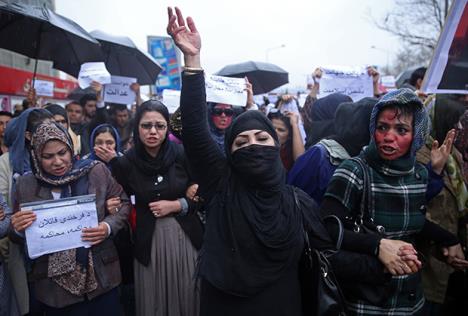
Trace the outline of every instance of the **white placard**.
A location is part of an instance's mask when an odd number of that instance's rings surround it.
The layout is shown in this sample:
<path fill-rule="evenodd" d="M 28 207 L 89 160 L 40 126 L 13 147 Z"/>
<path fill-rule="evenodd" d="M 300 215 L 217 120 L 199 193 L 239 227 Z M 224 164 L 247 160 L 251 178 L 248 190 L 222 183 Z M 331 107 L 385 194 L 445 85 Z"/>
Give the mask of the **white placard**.
<path fill-rule="evenodd" d="M 166 89 L 164 89 L 162 95 L 164 105 L 167 107 L 170 114 L 174 113 L 180 105 L 180 93 L 182 93 L 178 90 Z"/>
<path fill-rule="evenodd" d="M 393 75 L 389 75 L 387 76 L 382 76 L 381 78 L 381 82 L 384 87 L 389 88 L 395 88 L 396 86 L 396 80 L 394 76 Z"/>
<path fill-rule="evenodd" d="M 49 81 L 37 79 L 35 79 L 34 82 L 34 89 L 36 90 L 36 94 L 39 96 L 46 96 L 53 97 L 54 95 L 54 83 L 53 81 Z"/>
<path fill-rule="evenodd" d="M 36 219 L 31 226 L 26 229 L 25 233 L 29 257 L 33 259 L 43 255 L 60 251 L 82 247 L 90 247 L 90 243 L 82 241 L 81 237 L 82 233 L 82 229 L 97 227 L 98 225 L 95 197 L 94 193 L 93 195 L 79 196 L 64 199 L 43 201 L 21 204 L 20 206 L 21 210 L 32 210 L 36 215 Z"/>
<path fill-rule="evenodd" d="M 117 76 L 111 76 L 111 83 L 104 85 L 104 102 L 123 104 L 134 104 L 136 96 L 134 92 L 130 88 L 131 84 L 137 82 L 136 78 Z"/>
<path fill-rule="evenodd" d="M 300 108 L 304 106 L 306 101 L 309 94 L 307 93 L 301 93 L 299 96 L 298 100 Z"/>
<path fill-rule="evenodd" d="M 245 91 L 246 85 L 245 79 L 239 78 L 234 78 L 212 75 L 207 74 L 205 78 L 206 96 L 207 101 L 210 102 L 228 104 L 236 106 L 246 106 L 247 98 L 247 92 Z"/>
<path fill-rule="evenodd" d="M 374 97 L 372 78 L 367 73 L 366 69 L 361 67 L 331 66 L 333 67 L 323 67 L 323 74 L 320 83 L 320 90 L 318 98 L 321 98 L 333 93 L 342 93 L 349 96 L 356 102 L 365 97 Z"/>
<path fill-rule="evenodd" d="M 93 81 L 103 84 L 107 84 L 111 83 L 111 76 L 105 66 L 104 62 L 88 62 L 90 63 L 85 63 L 81 65 L 80 72 L 78 77 L 78 81 L 80 88 L 84 89 L 90 86 Z"/>

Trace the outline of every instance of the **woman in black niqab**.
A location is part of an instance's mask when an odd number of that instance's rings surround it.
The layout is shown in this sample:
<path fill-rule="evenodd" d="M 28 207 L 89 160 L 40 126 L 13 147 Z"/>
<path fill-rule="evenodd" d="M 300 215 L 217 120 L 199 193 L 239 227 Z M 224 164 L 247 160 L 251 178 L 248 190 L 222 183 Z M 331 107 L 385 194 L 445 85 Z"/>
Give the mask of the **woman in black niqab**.
<path fill-rule="evenodd" d="M 316 204 L 304 193 L 298 190 L 298 206 L 295 202 L 293 188 L 285 184 L 285 172 L 280 157 L 279 143 L 274 129 L 268 118 L 258 111 L 247 111 L 236 118 L 225 134 L 225 156 L 220 152 L 209 131 L 208 124 L 204 75 L 199 60 L 201 41 L 192 19 L 187 18 L 188 30 L 180 11 L 176 8 L 177 18 L 169 8 L 169 22 L 167 30 L 184 54 L 186 68 L 183 74 L 181 97 L 181 105 L 184 148 L 193 172 L 194 181 L 199 184 L 199 196 L 205 200 L 207 215 L 204 239 L 200 256 L 198 276 L 202 279 L 201 300 L 201 315 L 301 315 L 301 296 L 298 273 L 298 264 L 303 248 L 303 225 L 308 229 L 313 227 L 312 238 L 316 248 L 329 248 L 331 243 L 327 233 L 314 209 Z"/>
<path fill-rule="evenodd" d="M 225 172 L 220 178 L 220 192 L 214 195 L 210 204 L 204 244 L 205 253 L 200 265 L 200 274 L 214 286 L 230 293 L 241 296 L 252 296 L 263 290 L 282 277 L 284 272 L 297 263 L 302 244 L 302 220 L 299 211 L 294 205 L 294 199 L 292 188 L 285 185 L 285 172 L 280 158 L 278 140 L 272 124 L 262 113 L 255 111 L 248 111 L 238 117 L 227 132 L 226 139 L 226 155 L 228 163 Z M 266 131 L 274 141 L 274 146 L 254 144 L 243 147 L 231 152 L 232 143 L 238 134 L 251 130 Z"/>

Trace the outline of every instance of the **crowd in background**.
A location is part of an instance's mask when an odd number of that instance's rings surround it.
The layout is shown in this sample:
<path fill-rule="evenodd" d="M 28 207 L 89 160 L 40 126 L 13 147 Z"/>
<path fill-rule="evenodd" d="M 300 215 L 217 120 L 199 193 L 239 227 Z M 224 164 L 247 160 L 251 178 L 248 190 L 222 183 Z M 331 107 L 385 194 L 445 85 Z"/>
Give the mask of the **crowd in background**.
<path fill-rule="evenodd" d="M 131 85 L 137 97 L 132 107 L 102 102 L 102 85 L 93 81 L 92 92 L 64 106 L 49 103 L 43 108 L 36 107 L 32 91 L 21 111 L 0 113 L 0 315 L 195 315 L 302 315 L 306 298 L 301 290 L 300 264 L 307 238 L 312 248 L 333 254 L 327 256 L 345 299 L 342 309 L 348 315 L 451 315 L 468 313 L 468 285 L 466 251 L 468 236 L 468 99 L 466 95 L 424 95 L 419 91 L 426 68 L 417 69 L 403 87 L 387 93 L 379 90 L 379 72 L 373 68 L 367 69 L 374 83 L 374 97 L 355 101 L 340 92 L 318 99 L 319 80 L 308 87 L 310 92 L 303 107 L 293 95 L 281 95 L 276 103 L 254 104 L 252 85 L 246 80 L 247 102 L 245 107 L 206 102 L 204 72 L 200 62 L 201 38 L 193 20 L 169 9 L 168 33 L 184 55 L 180 108 L 172 115 L 160 100 L 141 101 L 139 84 Z M 19 209 L 22 203 L 68 198 L 95 193 L 99 226 L 83 230 L 82 238 L 93 246 L 62 251 L 29 259 L 24 231 L 36 220 L 35 212 Z M 314 79 L 322 76 L 319 69 L 314 72 Z M 326 220 L 335 216 L 341 224 Z"/>

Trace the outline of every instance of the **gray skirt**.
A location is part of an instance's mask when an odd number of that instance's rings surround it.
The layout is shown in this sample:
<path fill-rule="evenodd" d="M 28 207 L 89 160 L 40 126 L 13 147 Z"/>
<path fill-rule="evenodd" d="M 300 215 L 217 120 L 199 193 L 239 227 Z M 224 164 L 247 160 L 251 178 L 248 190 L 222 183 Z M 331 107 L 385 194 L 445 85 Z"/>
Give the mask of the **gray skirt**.
<path fill-rule="evenodd" d="M 152 242 L 150 263 L 147 267 L 134 260 L 135 287 L 136 305 L 137 316 L 199 316 L 199 290 L 195 276 L 195 271 L 197 259 L 197 252 L 177 221 L 172 217 L 166 217 L 156 219 Z"/>

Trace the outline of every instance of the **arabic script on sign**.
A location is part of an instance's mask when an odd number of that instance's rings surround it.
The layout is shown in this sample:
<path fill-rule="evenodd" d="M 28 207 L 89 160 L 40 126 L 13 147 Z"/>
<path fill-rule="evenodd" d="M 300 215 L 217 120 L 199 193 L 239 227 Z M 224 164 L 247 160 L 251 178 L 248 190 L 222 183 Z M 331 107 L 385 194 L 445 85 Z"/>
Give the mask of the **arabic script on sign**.
<path fill-rule="evenodd" d="M 26 229 L 26 240 L 29 257 L 33 259 L 46 254 L 81 247 L 90 247 L 89 243 L 81 241 L 81 231 L 85 228 L 97 227 L 98 223 L 95 201 L 95 195 L 88 195 L 70 198 L 21 204 L 21 210 L 31 210 L 37 215 L 36 219 L 31 226 Z"/>

